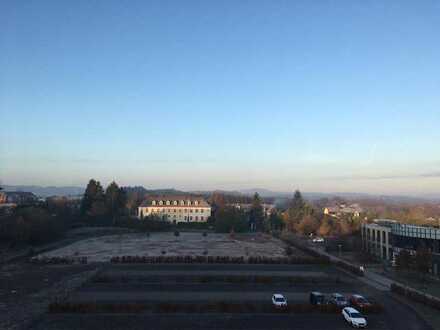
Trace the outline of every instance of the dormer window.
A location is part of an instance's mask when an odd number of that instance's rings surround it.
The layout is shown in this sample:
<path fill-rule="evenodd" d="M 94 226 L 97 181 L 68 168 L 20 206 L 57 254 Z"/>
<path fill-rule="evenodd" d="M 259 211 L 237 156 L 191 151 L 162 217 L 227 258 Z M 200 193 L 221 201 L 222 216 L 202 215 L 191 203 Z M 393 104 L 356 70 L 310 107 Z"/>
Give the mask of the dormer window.
<path fill-rule="evenodd" d="M 170 201 L 168 199 L 166 202 L 166 205 L 170 205 Z"/>
<path fill-rule="evenodd" d="M 191 205 L 191 201 L 189 200 L 187 200 L 187 205 Z"/>
<path fill-rule="evenodd" d="M 179 202 L 175 201 L 174 200 L 173 205 L 178 205 L 178 203 Z"/>
<path fill-rule="evenodd" d="M 180 205 L 184 205 L 185 204 L 183 199 L 182 201 L 181 199 L 180 204 Z"/>
<path fill-rule="evenodd" d="M 154 199 L 152 202 L 152 205 L 156 205 L 156 201 Z"/>
<path fill-rule="evenodd" d="M 159 205 L 163 205 L 163 201 L 159 201 Z"/>
<path fill-rule="evenodd" d="M 196 201 L 195 200 L 194 205 L 198 205 L 198 201 Z"/>

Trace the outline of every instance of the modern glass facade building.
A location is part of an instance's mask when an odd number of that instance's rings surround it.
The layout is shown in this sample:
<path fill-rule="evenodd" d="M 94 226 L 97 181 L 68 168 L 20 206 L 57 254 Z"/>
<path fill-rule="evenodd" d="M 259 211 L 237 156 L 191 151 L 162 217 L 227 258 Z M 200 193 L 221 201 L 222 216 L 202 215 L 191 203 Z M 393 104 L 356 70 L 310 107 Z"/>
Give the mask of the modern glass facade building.
<path fill-rule="evenodd" d="M 390 261 L 403 249 L 414 252 L 419 248 L 427 248 L 431 250 L 433 258 L 432 271 L 435 275 L 440 275 L 440 229 L 429 227 L 418 226 L 414 225 L 402 224 L 392 220 L 382 219 L 376 219 L 373 224 L 362 224 L 362 240 L 364 250 L 373 255 L 381 259 Z"/>

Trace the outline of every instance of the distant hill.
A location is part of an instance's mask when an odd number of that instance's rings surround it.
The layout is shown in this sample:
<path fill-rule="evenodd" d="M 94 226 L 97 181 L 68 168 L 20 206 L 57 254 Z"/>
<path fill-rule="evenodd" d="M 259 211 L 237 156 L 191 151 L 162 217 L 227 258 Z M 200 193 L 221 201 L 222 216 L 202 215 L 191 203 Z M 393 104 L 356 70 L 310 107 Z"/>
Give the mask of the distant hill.
<path fill-rule="evenodd" d="M 364 193 L 340 192 L 323 193 L 319 192 L 301 192 L 304 198 L 311 201 L 326 198 L 340 197 L 347 200 L 374 199 L 386 202 L 403 203 L 414 203 L 430 201 L 433 202 L 440 201 L 440 194 L 429 194 L 417 196 L 393 195 L 379 195 Z M 292 198 L 294 192 L 280 192 L 259 188 L 250 189 L 240 190 L 241 193 L 245 195 L 253 195 L 256 191 L 261 197 L 268 198 L 270 197 L 275 198 Z"/>
<path fill-rule="evenodd" d="M 310 192 L 302 192 L 305 199 L 312 201 L 324 198 L 329 198 L 340 197 L 349 201 L 366 199 L 386 202 L 391 203 L 409 203 L 432 202 L 440 202 L 440 193 L 436 194 L 426 194 L 418 196 L 390 195 L 377 195 L 365 193 L 338 192 L 332 193 Z M 208 196 L 214 192 L 217 192 L 233 196 L 252 196 L 256 191 L 262 198 L 271 198 L 283 200 L 288 198 L 292 198 L 294 192 L 273 191 L 268 189 L 260 188 L 226 191 L 228 190 L 196 191 L 190 191 L 186 192 L 172 188 L 160 189 L 147 189 L 142 186 L 129 186 L 123 188 L 128 192 L 137 192 L 141 194 L 152 195 L 172 195 L 177 194 L 179 195 L 188 193 L 193 194 Z M 31 192 L 38 196 L 43 198 L 51 196 L 74 196 L 81 195 L 85 192 L 85 187 L 69 186 L 62 186 L 58 187 L 54 186 L 16 185 L 2 185 L 3 191 L 20 191 Z"/>
<path fill-rule="evenodd" d="M 137 193 L 143 195 L 178 195 L 187 194 L 187 192 L 182 191 L 174 189 L 175 188 L 155 189 L 146 189 L 145 187 L 141 186 L 127 186 L 122 188 L 128 193 Z"/>
<path fill-rule="evenodd" d="M 16 185 L 18 186 L 12 185 L 2 185 L 3 191 L 16 191 L 31 192 L 35 194 L 36 196 L 45 198 L 51 196 L 71 196 L 82 195 L 85 189 L 84 187 L 66 186 L 57 187 L 55 186 L 46 186 L 48 187 L 40 186 L 34 186 Z"/>

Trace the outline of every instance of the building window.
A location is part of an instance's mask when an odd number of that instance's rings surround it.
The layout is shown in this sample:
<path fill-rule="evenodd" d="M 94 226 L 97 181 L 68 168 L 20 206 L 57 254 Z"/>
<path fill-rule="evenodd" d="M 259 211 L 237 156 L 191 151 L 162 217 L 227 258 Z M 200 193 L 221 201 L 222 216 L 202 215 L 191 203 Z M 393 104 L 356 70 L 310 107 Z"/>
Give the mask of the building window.
<path fill-rule="evenodd" d="M 159 205 L 163 205 L 163 201 L 159 201 Z"/>
<path fill-rule="evenodd" d="M 200 220 L 202 220 L 203 222 L 204 218 L 203 215 L 202 217 L 201 215 Z"/>
<path fill-rule="evenodd" d="M 196 201 L 195 200 L 194 205 L 198 205 L 198 201 Z"/>
<path fill-rule="evenodd" d="M 156 201 L 154 199 L 152 202 L 152 205 L 156 205 Z"/>
<path fill-rule="evenodd" d="M 190 217 L 189 217 L 191 221 L 193 218 L 191 215 Z"/>
<path fill-rule="evenodd" d="M 170 201 L 168 199 L 166 202 L 166 205 L 170 205 Z"/>
<path fill-rule="evenodd" d="M 180 205 L 184 205 L 184 200 L 181 200 L 180 203 Z"/>
<path fill-rule="evenodd" d="M 177 205 L 178 204 L 176 200 L 175 202 L 174 200 L 173 205 Z"/>
<path fill-rule="evenodd" d="M 195 220 L 197 221 L 198 220 L 198 216 L 195 216 Z"/>

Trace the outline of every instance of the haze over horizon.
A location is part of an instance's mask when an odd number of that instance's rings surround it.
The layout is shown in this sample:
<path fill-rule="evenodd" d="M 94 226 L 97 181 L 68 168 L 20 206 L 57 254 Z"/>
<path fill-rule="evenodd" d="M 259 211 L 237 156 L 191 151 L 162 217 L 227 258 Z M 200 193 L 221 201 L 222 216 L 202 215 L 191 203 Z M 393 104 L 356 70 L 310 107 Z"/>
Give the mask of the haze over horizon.
<path fill-rule="evenodd" d="M 415 2 L 345 1 L 334 2 L 286 1 L 223 1 L 219 2 L 187 1 L 185 5 L 177 1 L 130 1 L 129 5 L 116 1 L 24 2 L 2 1 L 0 5 L 1 32 L 0 37 L 0 142 L 0 181 L 3 185 L 84 186 L 91 177 L 105 184 L 115 179 L 120 185 L 142 185 L 146 187 L 172 187 L 183 190 L 244 189 L 260 187 L 276 191 L 355 192 L 414 195 L 440 193 L 440 65 L 440 3 L 436 1 Z"/>

